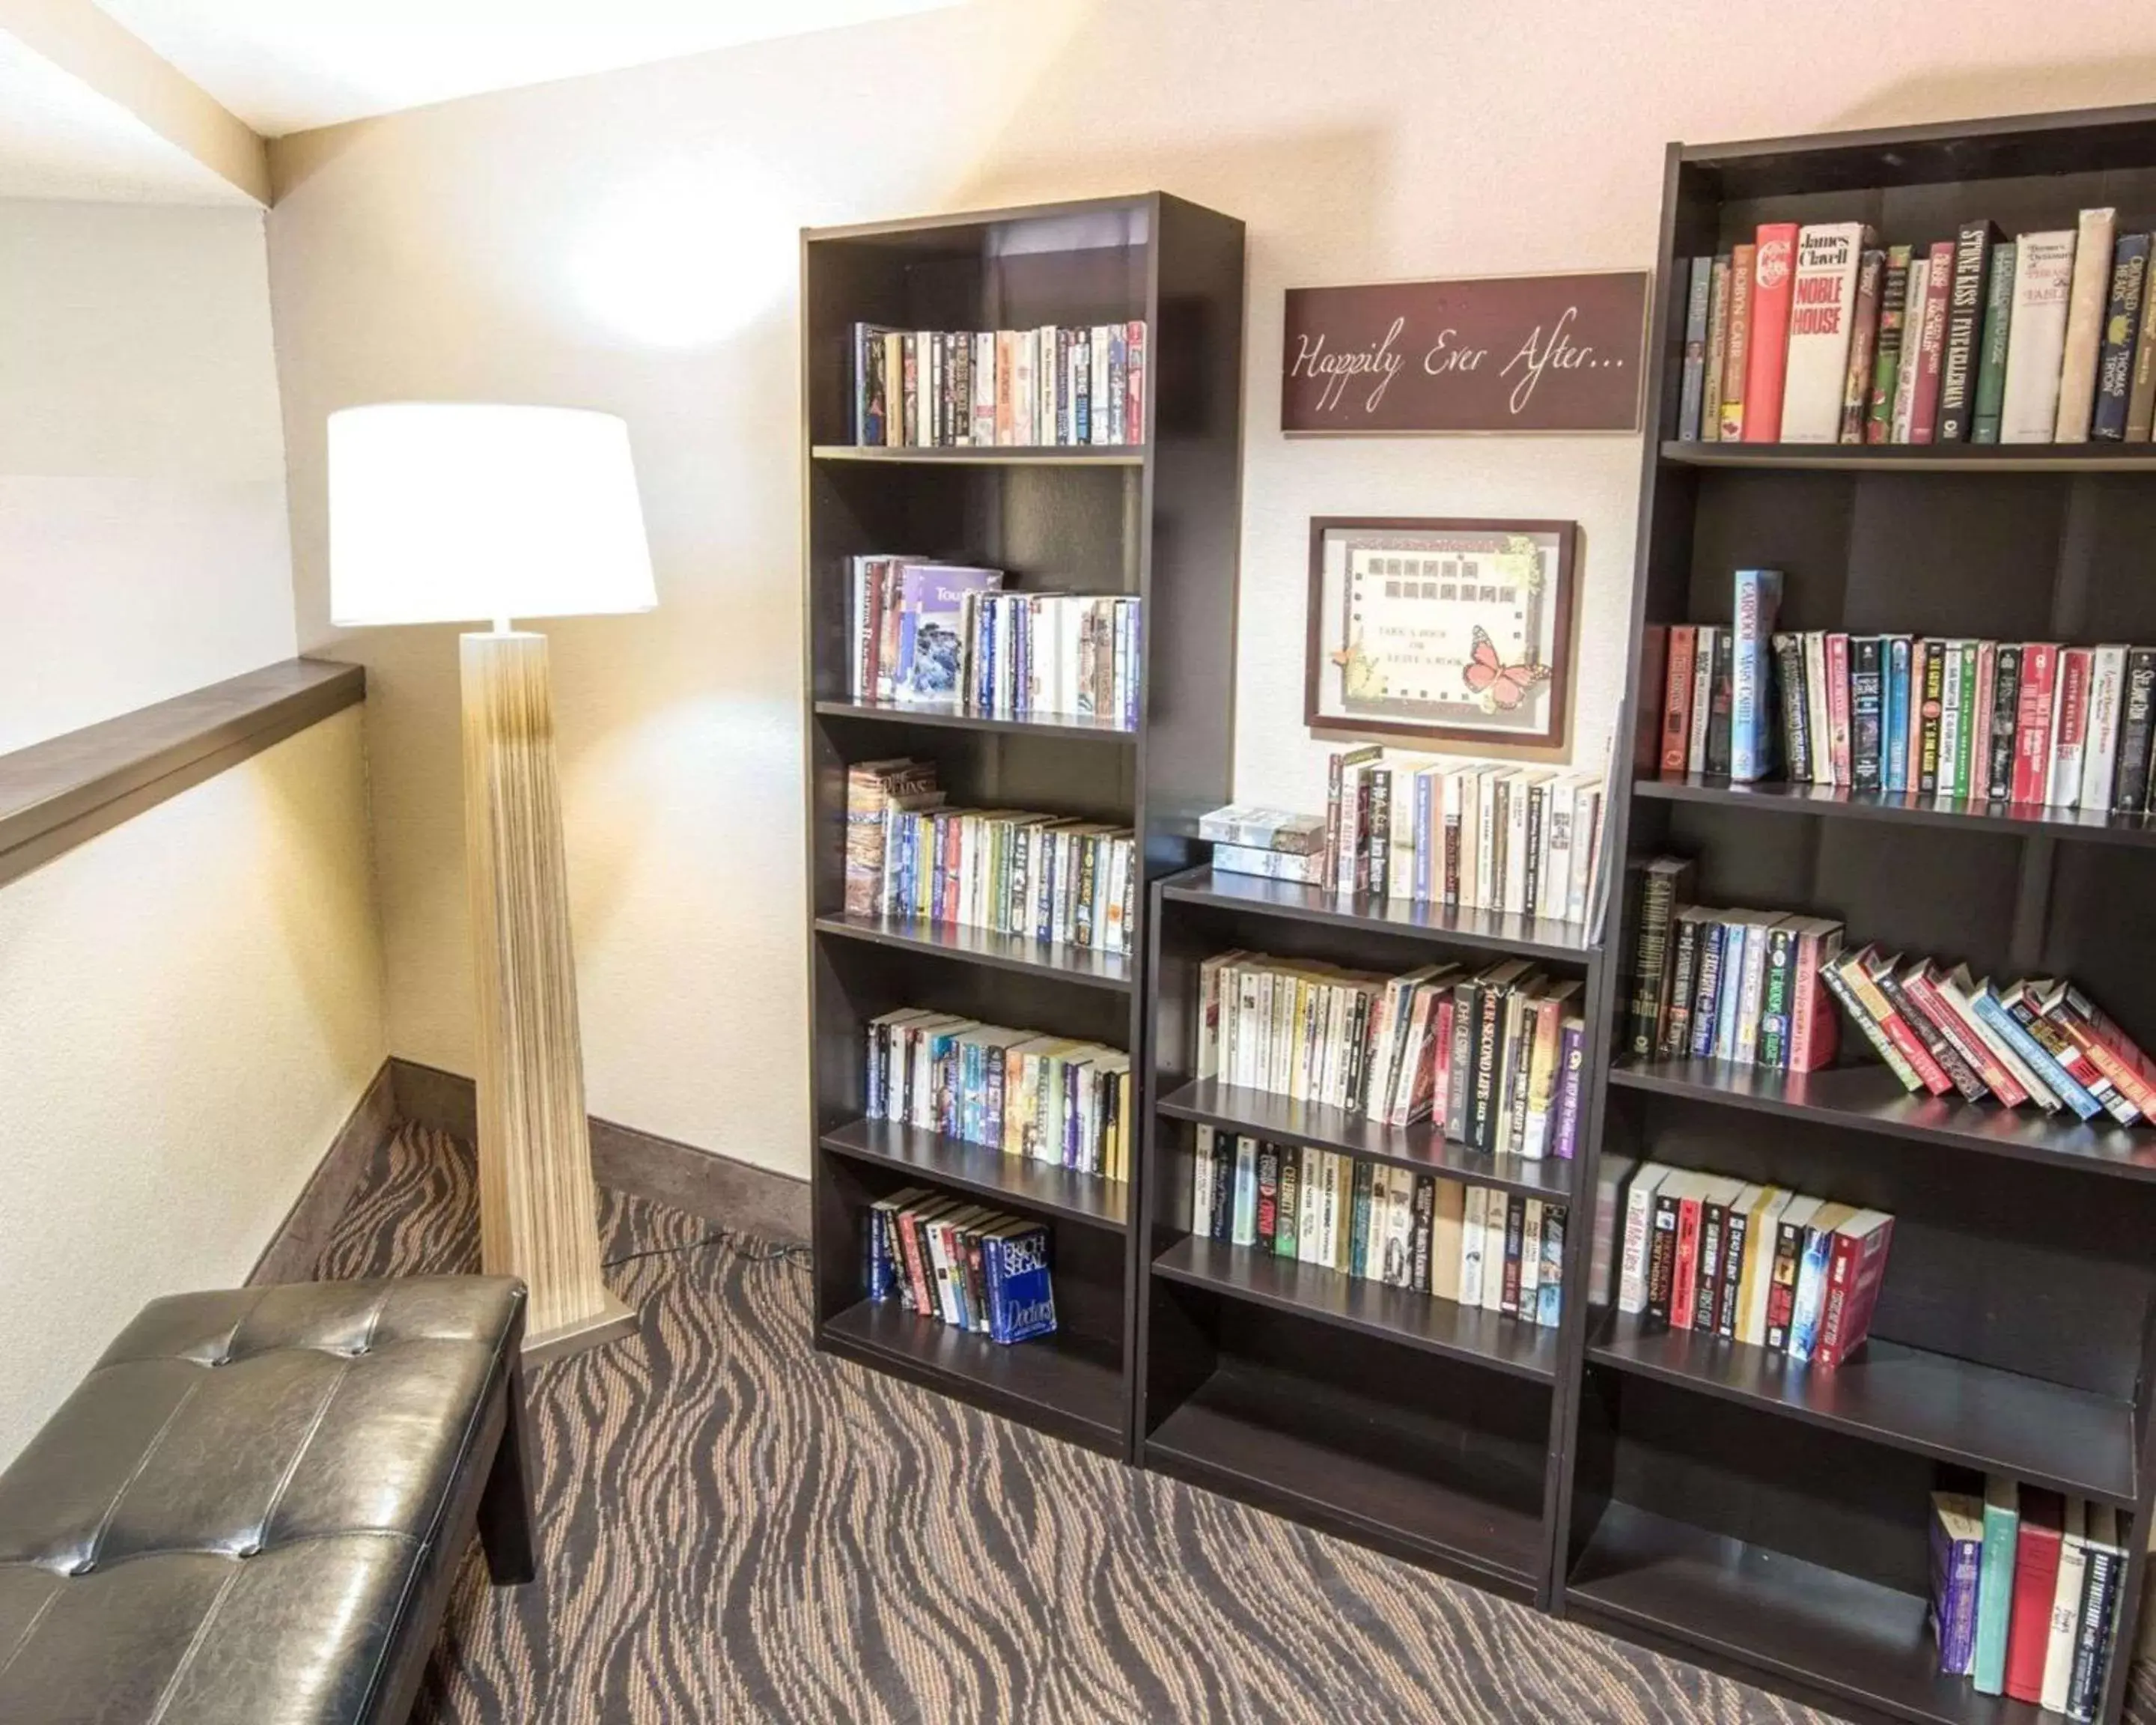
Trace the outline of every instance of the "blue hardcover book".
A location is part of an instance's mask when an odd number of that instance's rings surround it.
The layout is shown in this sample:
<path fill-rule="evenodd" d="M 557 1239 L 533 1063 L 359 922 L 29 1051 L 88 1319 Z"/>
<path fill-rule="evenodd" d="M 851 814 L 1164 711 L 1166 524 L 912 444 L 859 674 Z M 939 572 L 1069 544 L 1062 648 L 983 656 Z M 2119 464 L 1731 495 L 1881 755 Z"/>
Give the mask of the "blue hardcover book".
<path fill-rule="evenodd" d="M 1893 793 L 1905 792 L 1908 788 L 1907 722 L 1909 711 L 1912 637 L 1904 635 L 1886 637 L 1886 671 L 1883 718 L 1884 790 Z"/>
<path fill-rule="evenodd" d="M 1933 1492 L 1930 1539 L 1932 1593 L 1931 1620 L 1939 1654 L 1938 1669 L 1944 1675 L 1967 1676 L 1972 1669 L 1983 1548 L 1983 1503 L 1966 1493 Z"/>
<path fill-rule="evenodd" d="M 1973 1008 L 2035 1071 L 2040 1079 L 2083 1121 L 2091 1120 L 2103 1110 L 2095 1096 L 2065 1071 L 2048 1050 L 2041 1045 L 2000 999 L 1992 984 L 1987 982 L 1971 1000 Z"/>
<path fill-rule="evenodd" d="M 2017 1485 L 2012 1479 L 1994 1475 L 1986 1477 L 1983 1506 L 1983 1548 L 1976 1605 L 1976 1625 L 1970 1676 L 1979 1694 L 1996 1696 L 2003 1693 L 2020 1521 Z"/>
<path fill-rule="evenodd" d="M 1731 931 L 1727 924 L 1715 921 L 1700 925 L 1699 983 L 1692 1011 L 1690 1055 L 1697 1060 L 1711 1056 L 1717 1036 L 1720 979 L 1724 965 L 1726 946 Z"/>
<path fill-rule="evenodd" d="M 1735 782 L 1752 782 L 1769 777 L 1776 769 L 1776 733 L 1773 695 L 1771 637 L 1774 630 L 1783 582 L 1780 572 L 1761 569 L 1737 570 L 1732 653 L 1731 778 Z"/>
<path fill-rule="evenodd" d="M 1050 1273 L 1049 1230 L 1040 1224 L 1012 1224 L 988 1233 L 983 1242 L 983 1267 L 989 1299 L 989 1334 L 993 1342 L 1009 1345 L 1055 1331 L 1057 1325 Z"/>

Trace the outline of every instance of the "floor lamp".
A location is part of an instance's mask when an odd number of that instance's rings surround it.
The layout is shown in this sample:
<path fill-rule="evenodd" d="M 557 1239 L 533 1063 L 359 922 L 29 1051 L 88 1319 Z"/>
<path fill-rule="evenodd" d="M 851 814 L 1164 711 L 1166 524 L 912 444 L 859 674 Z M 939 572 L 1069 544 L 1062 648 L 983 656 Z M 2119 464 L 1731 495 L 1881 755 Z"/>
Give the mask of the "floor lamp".
<path fill-rule="evenodd" d="M 648 611 L 656 600 L 625 425 L 613 416 L 556 408 L 394 403 L 333 413 L 328 423 L 331 619 L 340 627 L 492 621 L 492 631 L 460 635 L 464 799 L 478 1019 L 476 1080 L 483 1269 L 522 1277 L 531 1290 L 525 1358 L 531 1363 L 598 1344 L 634 1329 L 637 1314 L 606 1289 L 601 1273 L 570 927 L 546 636 L 510 628 L 510 619 Z"/>

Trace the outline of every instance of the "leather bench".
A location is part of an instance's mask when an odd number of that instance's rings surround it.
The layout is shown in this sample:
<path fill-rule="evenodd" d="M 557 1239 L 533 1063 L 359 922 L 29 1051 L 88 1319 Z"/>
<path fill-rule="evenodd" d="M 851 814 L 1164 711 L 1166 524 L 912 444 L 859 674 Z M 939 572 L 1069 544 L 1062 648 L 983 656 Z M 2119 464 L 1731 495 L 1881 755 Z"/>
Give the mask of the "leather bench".
<path fill-rule="evenodd" d="M 535 1569 L 518 1356 L 526 1291 L 513 1279 L 446 1276 L 262 1287 L 162 1298 L 144 1309 L 0 1480 L 0 1720 L 27 1725 L 346 1725 L 406 1718 L 475 1528 L 497 1584 L 530 1581 Z"/>

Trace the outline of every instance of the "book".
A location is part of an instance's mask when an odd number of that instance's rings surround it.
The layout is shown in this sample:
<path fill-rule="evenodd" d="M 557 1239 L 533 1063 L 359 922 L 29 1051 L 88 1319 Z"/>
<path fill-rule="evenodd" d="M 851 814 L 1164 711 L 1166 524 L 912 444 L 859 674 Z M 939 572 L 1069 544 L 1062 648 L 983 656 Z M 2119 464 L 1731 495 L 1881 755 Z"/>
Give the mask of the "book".
<path fill-rule="evenodd" d="M 1322 852 L 1325 843 L 1325 824 L 1321 817 L 1246 804 L 1230 804 L 1199 817 L 1199 837 L 1212 842 L 1301 855 Z"/>
<path fill-rule="evenodd" d="M 1977 1693 L 1994 1696 L 2003 1693 L 2020 1518 L 2020 1495 L 2015 1481 L 1993 1474 L 1985 1479 L 1982 1512 L 1983 1545 L 1978 1591 L 1976 1629 L 1970 1672 Z"/>
<path fill-rule="evenodd" d="M 1678 901 L 1688 896 L 1694 865 L 1688 859 L 1655 857 L 1640 866 L 1640 906 L 1627 1043 L 1632 1055 L 1651 1058 L 1659 1046 L 1667 1000 L 1671 927 Z"/>
<path fill-rule="evenodd" d="M 1973 425 L 1986 277 L 1994 248 L 2001 239 L 1998 229 L 1989 219 L 1962 223 L 1953 251 L 1936 440 L 1943 443 L 1968 441 Z"/>
<path fill-rule="evenodd" d="M 2058 657 L 2058 688 L 2053 711 L 2051 755 L 2046 773 L 2043 801 L 2056 808 L 2073 808 L 2079 801 L 2086 730 L 2087 721 L 2092 656 L 2088 649 L 2071 646 L 2061 650 Z"/>
<path fill-rule="evenodd" d="M 2143 233 L 2119 235 L 2114 244 L 2107 307 L 2098 352 L 2095 397 L 2090 433 L 2092 440 L 2124 441 L 2133 379 L 2133 358 L 2146 289 L 2152 236 Z"/>
<path fill-rule="evenodd" d="M 2065 1505 L 2058 1493 L 2024 1486 L 2020 1493 L 2020 1522 L 2015 1543 L 2003 1681 L 2004 1692 L 2010 1697 L 2034 1704 L 2041 1702 L 2051 1639 L 2051 1622 L 2061 1553 Z"/>
<path fill-rule="evenodd" d="M 1882 757 L 1884 684 L 1881 638 L 1876 636 L 1853 637 L 1850 644 L 1849 686 L 1851 787 L 1861 791 L 1878 791 L 1883 784 Z"/>
<path fill-rule="evenodd" d="M 1727 442 L 1746 440 L 1746 409 L 1758 246 L 1747 242 L 1732 247 L 1729 281 L 1729 305 L 1722 395 L 1722 417 L 1718 440 Z"/>
<path fill-rule="evenodd" d="M 1822 1204 L 1805 1225 L 1784 1349 L 1790 1359 L 1799 1363 L 1811 1363 L 1821 1333 L 1835 1232 L 1861 1214 L 1852 1207 L 1835 1202 Z"/>
<path fill-rule="evenodd" d="M 1763 223 L 1756 236 L 1746 362 L 1742 436 L 1745 443 L 1781 442 L 1784 388 L 1787 364 L 1799 228 L 1794 223 Z"/>
<path fill-rule="evenodd" d="M 2148 280 L 2144 270 L 2143 311 L 2134 342 L 2124 440 L 2131 442 L 2150 441 L 2153 420 L 2156 420 L 2156 320 L 2148 316 Z"/>
<path fill-rule="evenodd" d="M 2152 733 L 2156 733 L 2156 648 L 2133 647 L 2128 651 L 2119 740 L 2114 762 L 2112 809 L 2119 813 L 2142 814 L 2148 809 L 2151 772 Z"/>
<path fill-rule="evenodd" d="M 1712 261 L 1707 347 L 1703 370 L 1700 434 L 1702 441 L 1719 441 L 1721 432 L 1722 380 L 1726 365 L 1729 322 L 1731 258 L 1726 253 L 1715 257 Z"/>
<path fill-rule="evenodd" d="M 2087 1505 L 2080 1499 L 2068 1498 L 2064 1503 L 2058 1565 L 2049 1616 L 2041 1683 L 2036 1700 L 2041 1707 L 2063 1714 L 2070 1700 L 2074 1658 L 2087 1568 Z"/>
<path fill-rule="evenodd" d="M 1981 1499 L 1964 1493 L 1937 1491 L 1933 1494 L 1929 1534 L 1932 1584 L 1931 1624 L 1939 1654 L 1938 1668 L 1945 1675 L 1968 1675 L 1973 1666 L 1984 1539 L 1984 1507 Z"/>
<path fill-rule="evenodd" d="M 1704 708 L 1695 707 L 1694 725 L 1699 726 L 1701 711 L 1706 714 L 1704 770 L 1711 773 L 1727 775 L 1731 766 L 1732 738 L 1732 721 L 1733 697 L 1733 631 L 1727 627 L 1714 629 L 1708 685 L 1708 698 Z"/>
<path fill-rule="evenodd" d="M 1710 254 L 1691 259 L 1680 397 L 1677 437 L 1681 441 L 1699 441 L 1707 360 L 1708 322 L 1714 259 Z"/>
<path fill-rule="evenodd" d="M 1660 765 L 1665 775 L 1681 775 L 1686 773 L 1691 724 L 1697 630 L 1690 625 L 1678 625 L 1670 630 L 1665 660 L 1664 713 Z"/>
<path fill-rule="evenodd" d="M 1793 275 L 1789 284 L 1785 354 L 1781 383 L 1779 441 L 1794 443 L 1835 443 L 1840 438 L 1859 275 L 1869 231 L 1861 222 L 1804 225 L 1795 236 Z M 1704 295 L 1696 285 L 1694 299 L 1700 300 L 1702 350 L 1704 340 Z M 1760 316 L 1755 295 L 1755 324 Z"/>
<path fill-rule="evenodd" d="M 1882 788 L 1891 793 L 1902 793 L 1908 789 L 1909 768 L 1908 731 L 1911 706 L 1912 638 L 1904 634 L 1885 637 L 1884 701 L 1882 715 Z"/>
<path fill-rule="evenodd" d="M 2018 706 L 2015 727 L 2015 754 L 2010 787 L 2011 801 L 2039 805 L 2047 800 L 2053 751 L 2053 731 L 2061 650 L 2056 644 L 2030 643 L 2024 644 L 2020 660 Z"/>
<path fill-rule="evenodd" d="M 2087 707 L 2078 807 L 2094 812 L 2107 811 L 2112 808 L 2117 762 L 2123 721 L 2128 649 L 2124 645 L 2106 644 L 2090 649 Z"/>
<path fill-rule="evenodd" d="M 1779 571 L 1742 568 L 1737 572 L 1732 635 L 1731 758 L 1729 774 L 1734 781 L 1750 783 L 1771 775 L 1778 766 L 1772 712 L 1773 675 L 1770 647 L 1782 593 L 1783 578 Z"/>
<path fill-rule="evenodd" d="M 1772 637 L 1775 671 L 1775 685 L 1781 710 L 1783 771 L 1791 783 L 1812 783 L 1815 772 L 1813 742 L 1808 706 L 1804 641 L 1801 634 L 1785 631 Z"/>
<path fill-rule="evenodd" d="M 1884 1276 L 1894 1227 L 1892 1216 L 1866 1209 L 1837 1225 L 1829 1243 L 1823 1305 L 1817 1338 L 1810 1354 L 1813 1367 L 1819 1371 L 1832 1371 L 1862 1349 Z"/>
<path fill-rule="evenodd" d="M 1864 424 L 1864 442 L 1877 444 L 1891 441 L 1899 369 L 1906 335 L 1907 310 L 1913 248 L 1904 244 L 1888 246 L 1880 294 L 1877 335 L 1875 341 L 1871 381 Z"/>
<path fill-rule="evenodd" d="M 1852 314 L 1849 351 L 1845 372 L 1837 440 L 1842 444 L 1860 444 L 1865 441 L 1866 417 L 1873 375 L 1885 276 L 1886 251 L 1868 245 L 1861 253 Z"/>
<path fill-rule="evenodd" d="M 2116 211 L 2107 208 L 2082 210 L 2077 227 L 2063 342 L 2058 401 L 2052 440 L 2065 444 L 2089 441 L 2093 414 L 2097 371 L 2109 295 Z"/>
<path fill-rule="evenodd" d="M 2058 419 L 2061 377 L 2073 276 L 2076 234 L 2071 229 L 2022 234 L 2015 240 L 2014 293 L 2000 415 L 1999 441 L 2005 444 L 2052 442 Z"/>
<path fill-rule="evenodd" d="M 1999 443 L 2019 251 L 2018 244 L 2000 239 L 1992 248 L 1989 275 L 1985 285 L 1984 316 L 1971 421 L 1970 440 L 1979 444 Z"/>
<path fill-rule="evenodd" d="M 1953 242 L 1940 241 L 1930 247 L 1924 277 L 1925 294 L 1917 328 L 1917 368 L 1912 398 L 1907 442 L 1921 444 L 1935 441 L 1940 393 L 1943 378 L 1948 315 L 1952 290 L 1956 248 Z"/>
<path fill-rule="evenodd" d="M 2126 1562 L 2117 1511 L 2108 1505 L 2087 1506 L 2085 1553 L 2086 1577 L 2066 1707 L 2067 1717 L 2078 1721 L 2092 1721 L 2100 1704 L 2114 1640 Z"/>

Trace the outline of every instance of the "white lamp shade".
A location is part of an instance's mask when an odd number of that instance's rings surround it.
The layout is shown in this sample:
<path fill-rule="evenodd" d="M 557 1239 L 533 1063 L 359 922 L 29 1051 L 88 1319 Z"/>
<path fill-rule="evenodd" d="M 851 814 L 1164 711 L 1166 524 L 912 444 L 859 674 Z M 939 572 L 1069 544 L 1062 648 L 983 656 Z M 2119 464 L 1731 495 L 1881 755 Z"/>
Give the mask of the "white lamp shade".
<path fill-rule="evenodd" d="M 331 622 L 347 627 L 634 612 L 654 608 L 657 601 L 625 424 L 614 415 L 559 408 L 452 403 L 391 403 L 341 409 L 328 418 Z"/>

